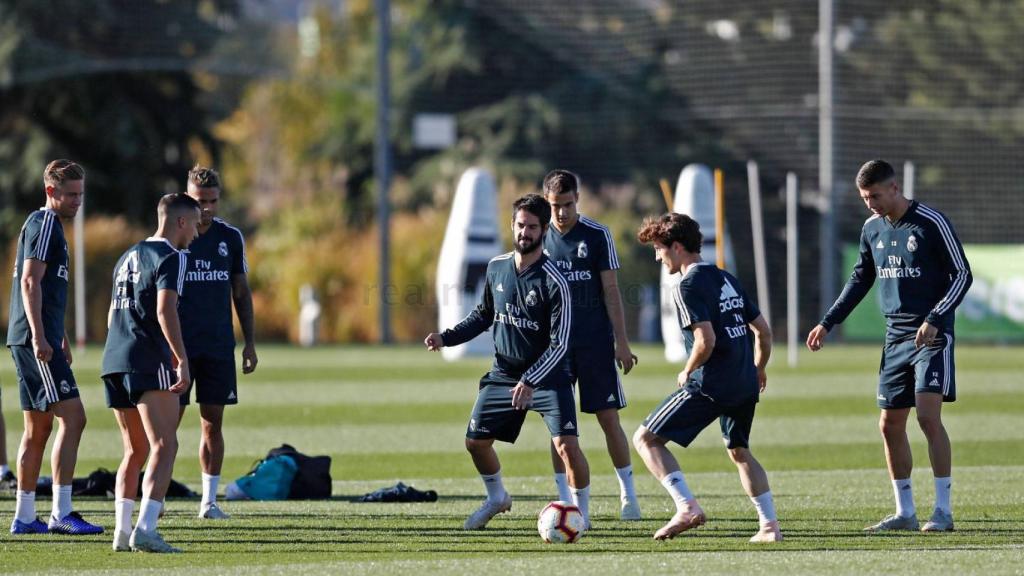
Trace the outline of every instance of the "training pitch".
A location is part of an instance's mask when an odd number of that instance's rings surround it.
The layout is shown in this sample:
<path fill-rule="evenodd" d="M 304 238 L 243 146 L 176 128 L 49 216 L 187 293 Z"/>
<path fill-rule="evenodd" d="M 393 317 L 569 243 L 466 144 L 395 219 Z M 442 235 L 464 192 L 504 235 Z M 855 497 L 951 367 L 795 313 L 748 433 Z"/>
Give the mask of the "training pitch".
<path fill-rule="evenodd" d="M 538 416 L 530 416 L 515 447 L 498 443 L 506 485 L 514 497 L 513 512 L 496 517 L 484 531 L 463 532 L 461 523 L 483 498 L 483 488 L 463 447 L 465 426 L 487 358 L 450 363 L 417 347 L 294 348 L 262 346 L 257 373 L 240 377 L 240 405 L 228 408 L 225 418 L 227 453 L 221 486 L 243 474 L 270 449 L 286 441 L 306 453 L 333 456 L 334 499 L 320 502 L 222 503 L 233 519 L 222 522 L 197 520 L 197 501 L 171 500 L 159 531 L 185 554 L 170 556 L 112 552 L 113 502 L 101 499 L 76 499 L 76 508 L 108 532 L 99 537 L 11 536 L 6 529 L 14 513 L 13 495 L 0 495 L 0 574 L 69 571 L 80 574 L 189 568 L 190 575 L 271 573 L 562 574 L 806 573 L 889 574 L 1022 573 L 1024 553 L 1024 403 L 1021 348 L 958 346 L 957 403 L 945 405 L 944 419 L 954 447 L 953 500 L 957 532 L 944 534 L 865 535 L 860 529 L 892 512 L 893 504 L 877 426 L 875 383 L 880 347 L 829 346 L 815 355 L 802 350 L 799 369 L 788 369 L 781 348 L 769 369 L 769 386 L 755 417 L 750 448 L 768 471 L 786 541 L 777 545 L 752 545 L 746 541 L 757 529 L 756 515 L 723 448 L 714 424 L 688 450 L 672 447 L 708 516 L 707 525 L 668 542 L 654 542 L 650 535 L 672 515 L 672 501 L 633 454 L 644 521 L 618 521 L 618 486 L 595 418 L 581 418 L 581 440 L 591 465 L 593 529 L 576 545 L 544 545 L 535 531 L 536 514 L 556 493 L 551 478 L 546 429 Z M 76 477 L 100 467 L 116 470 L 122 445 L 98 378 L 99 348 L 77 357 L 74 366 L 88 416 Z M 629 436 L 645 416 L 673 387 L 678 367 L 665 362 L 658 347 L 639 347 L 640 365 L 623 380 L 630 406 L 621 413 Z M 174 477 L 199 491 L 198 414 L 194 404 L 183 422 Z M 353 498 L 398 481 L 440 493 L 437 504 L 361 504 Z M 914 487 L 919 518 L 927 519 L 933 502 L 933 486 L 923 437 L 912 421 L 911 439 L 915 457 Z M 10 460 L 14 463 L 22 427 L 15 376 L 9 359 L 0 370 Z M 44 518 L 50 508 L 49 497 L 41 497 L 37 507 Z M 48 455 L 41 474 L 50 475 Z"/>

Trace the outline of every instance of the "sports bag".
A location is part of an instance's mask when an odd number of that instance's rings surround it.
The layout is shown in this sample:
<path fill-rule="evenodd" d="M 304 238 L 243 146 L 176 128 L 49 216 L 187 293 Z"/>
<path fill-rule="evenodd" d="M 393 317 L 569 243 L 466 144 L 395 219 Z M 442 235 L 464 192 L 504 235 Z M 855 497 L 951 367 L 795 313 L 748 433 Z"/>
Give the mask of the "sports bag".
<path fill-rule="evenodd" d="M 297 467 L 295 460 L 290 456 L 281 454 L 268 457 L 258 462 L 248 474 L 238 479 L 235 483 L 248 497 L 254 500 L 282 500 L 288 497 L 293 480 L 296 475 Z"/>

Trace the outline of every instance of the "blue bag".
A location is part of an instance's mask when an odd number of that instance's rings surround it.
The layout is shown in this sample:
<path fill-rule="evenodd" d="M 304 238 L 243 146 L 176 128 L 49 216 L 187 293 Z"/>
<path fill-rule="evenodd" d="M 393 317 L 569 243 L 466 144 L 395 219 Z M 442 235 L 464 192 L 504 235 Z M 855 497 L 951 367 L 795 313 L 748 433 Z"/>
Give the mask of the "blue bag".
<path fill-rule="evenodd" d="M 249 473 L 236 481 L 237 486 L 250 498 L 254 500 L 282 500 L 287 499 L 290 492 L 292 482 L 297 472 L 297 465 L 293 458 L 286 455 L 276 455 L 260 461 Z"/>

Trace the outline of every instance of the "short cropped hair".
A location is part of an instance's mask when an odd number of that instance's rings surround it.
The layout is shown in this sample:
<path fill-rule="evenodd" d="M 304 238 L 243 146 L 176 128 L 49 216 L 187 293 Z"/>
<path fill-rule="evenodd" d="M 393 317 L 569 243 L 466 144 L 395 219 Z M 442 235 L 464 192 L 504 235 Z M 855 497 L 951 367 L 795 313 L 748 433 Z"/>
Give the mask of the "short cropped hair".
<path fill-rule="evenodd" d="M 65 181 L 80 180 L 84 180 L 85 176 L 85 171 L 81 166 L 73 161 L 65 159 L 59 159 L 51 162 L 45 167 L 43 176 L 44 180 L 44 186 L 51 187 L 60 187 Z"/>
<path fill-rule="evenodd" d="M 698 254 L 700 253 L 703 240 L 699 224 L 693 219 L 687 215 L 675 213 L 667 213 L 659 217 L 649 217 L 644 220 L 637 234 L 638 241 L 645 244 L 656 242 L 669 247 L 674 242 L 679 242 L 688 252 Z"/>
<path fill-rule="evenodd" d="M 541 196 L 537 194 L 528 194 L 516 200 L 513 204 L 513 216 L 521 210 L 525 210 L 533 215 L 537 216 L 542 226 L 547 226 L 551 217 L 551 208 L 549 203 Z"/>
<path fill-rule="evenodd" d="M 216 170 L 196 164 L 188 174 L 188 183 L 198 188 L 220 188 L 221 184 L 219 174 Z"/>
<path fill-rule="evenodd" d="M 184 193 L 171 193 L 163 196 L 160 200 L 158 206 L 158 216 L 162 220 L 168 217 L 176 217 L 190 211 L 198 211 L 201 209 L 199 203 L 190 196 Z"/>
<path fill-rule="evenodd" d="M 577 175 L 570 171 L 561 169 L 556 169 L 548 173 L 545 177 L 543 181 L 542 189 L 545 195 L 551 194 L 556 195 L 571 193 L 578 194 L 579 182 Z"/>
<path fill-rule="evenodd" d="M 856 184 L 859 189 L 867 189 L 877 184 L 883 183 L 895 177 L 895 170 L 890 164 L 882 160 L 876 159 L 869 161 L 862 165 L 857 174 L 856 179 Z"/>

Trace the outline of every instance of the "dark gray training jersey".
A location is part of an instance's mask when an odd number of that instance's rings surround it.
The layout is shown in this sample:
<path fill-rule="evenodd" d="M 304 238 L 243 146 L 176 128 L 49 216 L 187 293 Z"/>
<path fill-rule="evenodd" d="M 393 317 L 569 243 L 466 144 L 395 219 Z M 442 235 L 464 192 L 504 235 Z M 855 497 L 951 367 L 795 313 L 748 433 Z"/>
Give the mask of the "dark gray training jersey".
<path fill-rule="evenodd" d="M 571 379 L 566 353 L 572 321 L 572 299 L 567 282 L 555 265 L 545 256 L 521 272 L 517 272 L 514 256 L 512 252 L 493 258 L 488 264 L 483 295 L 480 303 L 467 317 L 454 327 L 443 332 L 442 337 L 445 346 L 455 346 L 468 341 L 490 328 L 494 331 L 495 357 L 490 374 L 491 380 L 515 385 L 520 380 L 533 387 L 551 388 L 570 385 Z"/>
<path fill-rule="evenodd" d="M 862 230 L 858 261 L 840 296 L 820 323 L 828 330 L 844 321 L 877 280 L 882 311 L 886 318 L 889 336 L 905 336 L 913 333 L 926 321 L 944 332 L 952 333 L 954 328 L 954 311 L 963 299 L 972 283 L 971 271 L 961 244 L 948 218 L 938 211 L 916 201 L 911 201 L 909 208 L 899 220 L 894 222 L 875 214 L 866 221 Z"/>
<path fill-rule="evenodd" d="M 553 225 L 549 225 L 544 238 L 544 252 L 564 274 L 572 291 L 574 311 L 570 342 L 573 347 L 595 345 L 602 341 L 613 339 L 613 329 L 605 304 L 601 271 L 619 269 L 619 263 L 610 229 L 580 214 L 577 224 L 563 235 Z"/>
<path fill-rule="evenodd" d="M 65 335 L 64 323 L 69 275 L 69 255 L 61 221 L 57 214 L 51 209 L 44 208 L 34 212 L 28 217 L 19 234 L 10 301 L 7 346 L 31 344 L 32 335 L 24 306 L 20 284 L 26 259 L 33 259 L 46 263 L 47 267 L 40 284 L 42 296 L 42 321 L 46 341 L 55 349 L 60 349 Z"/>
<path fill-rule="evenodd" d="M 703 394 L 724 405 L 734 405 L 758 400 L 759 388 L 754 361 L 753 338 L 747 326 L 760 316 L 760 311 L 748 297 L 735 277 L 707 262 L 700 262 L 686 270 L 672 294 L 687 353 L 692 353 L 695 338 L 692 326 L 700 322 L 710 322 L 715 334 L 715 344 L 707 361 L 690 375 L 690 382 L 697 384 Z"/>
<path fill-rule="evenodd" d="M 157 318 L 157 295 L 160 290 L 172 290 L 182 296 L 187 262 L 185 253 L 177 250 L 164 238 L 150 238 L 135 245 L 122 255 L 115 268 L 111 305 L 113 310 L 102 361 L 102 376 L 117 373 L 163 374 L 171 369 L 171 352 Z"/>
<path fill-rule="evenodd" d="M 186 295 L 181 297 L 179 304 L 183 338 L 189 357 L 202 355 L 231 356 L 235 344 L 232 317 L 232 280 L 235 275 L 248 273 L 244 240 L 240 230 L 216 217 L 207 231 L 196 238 L 190 245 L 188 251 L 188 269 L 185 276 Z"/>

